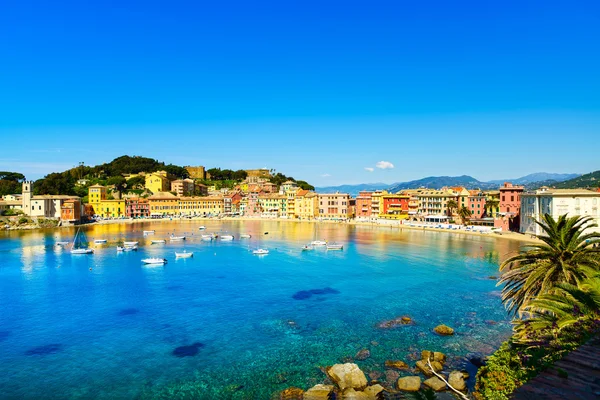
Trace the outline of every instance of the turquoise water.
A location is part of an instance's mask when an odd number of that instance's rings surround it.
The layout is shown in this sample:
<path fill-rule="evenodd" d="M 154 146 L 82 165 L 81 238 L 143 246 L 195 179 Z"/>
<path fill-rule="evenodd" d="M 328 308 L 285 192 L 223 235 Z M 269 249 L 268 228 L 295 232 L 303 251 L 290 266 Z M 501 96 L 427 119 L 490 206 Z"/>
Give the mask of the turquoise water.
<path fill-rule="evenodd" d="M 490 354 L 511 332 L 492 275 L 497 275 L 498 262 L 519 247 L 519 243 L 488 237 L 361 226 L 257 221 L 203 222 L 209 232 L 230 232 L 236 235 L 234 242 L 201 242 L 197 222 L 177 222 L 87 227 L 87 239 L 108 238 L 109 244 L 96 247 L 95 255 L 73 255 L 52 245 L 58 240 L 72 240 L 74 231 L 66 229 L 42 232 L 0 233 L 0 398 L 9 399 L 91 399 L 148 398 L 184 394 L 199 398 L 266 399 L 289 386 L 306 388 L 324 380 L 320 367 L 351 359 L 360 349 L 370 349 L 371 357 L 356 363 L 373 378 L 393 380 L 382 364 L 389 358 L 408 361 L 424 348 L 446 352 L 453 366 L 468 367 L 464 357 L 469 353 Z M 302 245 L 316 238 L 345 243 L 344 251 L 299 251 Z M 416 324 L 385 330 L 377 328 L 378 322 L 404 315 L 410 315 Z M 141 241 L 139 252 L 116 254 L 116 242 L 125 238 Z M 166 238 L 171 232 L 188 234 L 187 242 L 150 245 L 150 238 Z M 431 331 L 441 322 L 457 329 L 454 337 L 439 337 Z M 165 257 L 169 262 L 163 267 L 145 267 L 140 260 L 149 256 Z M 174 251 L 184 249 L 195 252 L 192 259 L 175 259 Z M 271 250 L 268 256 L 255 256 L 250 251 L 262 246 Z M 142 229 L 156 229 L 155 236 L 143 239 Z M 252 238 L 238 240 L 238 233 L 252 233 Z"/>

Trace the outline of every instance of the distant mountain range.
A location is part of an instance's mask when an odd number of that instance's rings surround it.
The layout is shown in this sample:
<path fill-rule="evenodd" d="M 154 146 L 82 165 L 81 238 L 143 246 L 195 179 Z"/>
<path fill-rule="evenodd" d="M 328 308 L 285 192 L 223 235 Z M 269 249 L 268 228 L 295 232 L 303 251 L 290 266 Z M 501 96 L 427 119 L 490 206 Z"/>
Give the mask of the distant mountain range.
<path fill-rule="evenodd" d="M 392 184 L 379 183 L 375 183 L 321 187 L 316 188 L 317 193 L 325 193 L 338 191 L 342 193 L 348 193 L 355 196 L 361 191 L 383 189 L 393 193 L 405 189 L 414 189 L 422 187 L 437 189 L 444 187 L 459 186 L 463 186 L 469 189 L 474 189 L 491 190 L 496 189 L 505 182 L 511 182 L 514 184 L 524 185 L 528 190 L 542 186 L 550 186 L 559 187 L 558 184 L 567 184 L 567 182 L 575 181 L 588 175 L 599 174 L 595 177 L 591 176 L 584 182 L 592 182 L 597 179 L 596 186 L 600 181 L 600 170 L 595 173 L 583 175 L 579 174 L 565 174 L 545 173 L 543 172 L 530 174 L 521 178 L 498 180 L 486 182 L 480 181 L 475 178 L 466 175 L 454 177 L 446 176 L 433 176 L 407 182 L 400 182 Z"/>

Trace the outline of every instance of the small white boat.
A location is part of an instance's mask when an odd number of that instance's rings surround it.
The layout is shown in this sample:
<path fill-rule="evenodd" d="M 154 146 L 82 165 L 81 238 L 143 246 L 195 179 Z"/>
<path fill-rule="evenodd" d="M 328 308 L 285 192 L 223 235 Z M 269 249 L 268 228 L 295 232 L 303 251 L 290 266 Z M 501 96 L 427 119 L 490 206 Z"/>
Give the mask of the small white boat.
<path fill-rule="evenodd" d="M 193 257 L 193 252 L 188 252 L 184 250 L 183 252 L 175 252 L 176 258 L 188 258 Z"/>
<path fill-rule="evenodd" d="M 71 254 L 93 254 L 94 252 L 94 250 L 90 248 L 78 248 L 76 249 L 71 249 Z"/>
<path fill-rule="evenodd" d="M 153 235 L 155 234 L 155 230 L 144 230 L 143 233 L 145 235 Z"/>
<path fill-rule="evenodd" d="M 249 234 L 240 234 L 240 238 L 251 238 L 251 235 Z"/>
<path fill-rule="evenodd" d="M 182 241 L 186 239 L 186 237 L 184 236 L 177 236 L 171 235 L 170 237 L 170 241 Z"/>
<path fill-rule="evenodd" d="M 67 241 L 59 241 L 54 244 L 57 246 L 66 246 L 70 243 Z"/>
<path fill-rule="evenodd" d="M 221 235 L 221 240 L 224 241 L 230 241 L 234 240 L 234 236 L 232 235 Z"/>
<path fill-rule="evenodd" d="M 107 243 L 107 240 L 105 239 L 95 239 L 94 242 L 96 244 L 103 244 Z"/>
<path fill-rule="evenodd" d="M 165 244 L 166 242 L 167 241 L 163 239 L 159 239 L 157 240 L 153 240 L 152 239 L 151 244 Z"/>
<path fill-rule="evenodd" d="M 327 241 L 321 240 L 315 240 L 310 243 L 313 246 L 325 246 L 327 245 Z"/>
<path fill-rule="evenodd" d="M 343 250 L 343 245 L 341 244 L 331 243 L 333 244 L 329 244 L 326 246 L 327 250 Z"/>
<path fill-rule="evenodd" d="M 125 247 L 137 246 L 140 243 L 137 241 L 126 241 L 124 242 L 123 243 Z"/>
<path fill-rule="evenodd" d="M 314 246 L 310 245 L 305 245 L 302 247 L 302 251 L 307 251 L 314 250 Z"/>
<path fill-rule="evenodd" d="M 201 226 L 197 229 L 201 230 L 205 230 L 207 228 L 205 226 Z"/>
<path fill-rule="evenodd" d="M 269 254 L 269 250 L 260 248 L 253 251 L 253 254 L 258 255 L 264 255 Z"/>
<path fill-rule="evenodd" d="M 163 258 L 160 258 L 154 257 L 152 258 L 142 259 L 141 261 L 145 264 L 163 264 L 167 263 L 167 260 Z"/>
<path fill-rule="evenodd" d="M 117 246 L 117 252 L 138 251 L 138 246 Z"/>
<path fill-rule="evenodd" d="M 212 241 L 213 239 L 213 235 L 207 234 L 202 234 L 201 237 L 202 240 L 207 241 Z"/>

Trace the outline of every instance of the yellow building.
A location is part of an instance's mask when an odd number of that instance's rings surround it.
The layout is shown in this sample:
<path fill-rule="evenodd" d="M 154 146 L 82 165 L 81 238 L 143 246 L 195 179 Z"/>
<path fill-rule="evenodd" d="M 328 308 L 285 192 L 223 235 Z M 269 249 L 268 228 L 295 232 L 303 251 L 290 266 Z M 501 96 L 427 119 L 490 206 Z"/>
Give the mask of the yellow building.
<path fill-rule="evenodd" d="M 210 179 L 210 174 L 206 172 L 205 167 L 203 166 L 187 166 L 184 168 L 188 171 L 190 178 L 194 179 L 198 179 L 205 180 Z"/>
<path fill-rule="evenodd" d="M 179 214 L 179 198 L 171 193 L 167 192 L 159 192 L 149 197 L 148 198 L 150 216 L 176 215 Z"/>
<path fill-rule="evenodd" d="M 287 195 L 271 193 L 265 194 L 260 194 L 258 198 L 258 202 L 259 206 L 262 211 L 261 216 L 265 217 L 269 217 L 276 218 L 282 216 L 287 216 Z"/>
<path fill-rule="evenodd" d="M 170 181 L 168 175 L 166 171 L 157 171 L 145 175 L 145 188 L 155 194 L 159 192 L 168 192 L 170 189 Z"/>
<path fill-rule="evenodd" d="M 290 190 L 286 192 L 287 200 L 287 217 L 290 219 L 294 219 L 298 216 L 296 216 L 295 201 L 298 190 Z"/>
<path fill-rule="evenodd" d="M 295 200 L 295 214 L 296 218 L 305 219 L 312 219 L 318 216 L 319 208 L 319 203 L 318 196 L 316 193 L 306 190 L 301 189 L 296 193 Z"/>
<path fill-rule="evenodd" d="M 179 197 L 167 192 L 161 192 L 149 197 L 148 199 L 151 216 L 178 215 L 221 215 L 224 211 L 224 196 L 190 197 Z"/>
<path fill-rule="evenodd" d="M 106 187 L 98 184 L 88 187 L 88 202 L 93 208 L 93 214 L 99 216 L 106 218 L 107 217 L 116 217 L 125 216 L 126 212 L 126 202 L 122 199 L 107 200 L 106 195 Z"/>

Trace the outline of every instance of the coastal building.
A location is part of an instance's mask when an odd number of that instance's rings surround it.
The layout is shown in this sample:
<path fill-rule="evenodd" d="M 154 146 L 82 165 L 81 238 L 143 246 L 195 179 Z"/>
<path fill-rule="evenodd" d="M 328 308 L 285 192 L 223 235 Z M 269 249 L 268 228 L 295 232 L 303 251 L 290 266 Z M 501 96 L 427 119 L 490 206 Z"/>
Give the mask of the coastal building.
<path fill-rule="evenodd" d="M 500 199 L 499 200 L 499 210 L 496 215 L 495 223 L 495 227 L 499 227 L 504 230 L 519 231 L 520 225 L 521 196 L 524 191 L 524 186 L 513 185 L 511 182 L 505 182 L 502 187 L 499 188 Z"/>
<path fill-rule="evenodd" d="M 2 196 L 2 200 L 5 201 L 15 201 L 22 202 L 22 194 L 7 194 Z"/>
<path fill-rule="evenodd" d="M 262 210 L 261 209 L 259 203 L 259 191 L 252 191 L 248 193 L 247 199 L 247 203 L 245 207 L 244 215 L 253 217 L 256 216 L 260 216 Z"/>
<path fill-rule="evenodd" d="M 285 194 L 291 191 L 296 192 L 299 188 L 296 183 L 296 182 L 289 180 L 283 183 L 280 188 L 280 194 Z"/>
<path fill-rule="evenodd" d="M 265 193 L 259 195 L 258 201 L 261 212 L 261 217 L 270 218 L 277 218 L 281 216 L 287 216 L 287 195 L 275 193 Z"/>
<path fill-rule="evenodd" d="M 190 178 L 195 179 L 205 180 L 209 180 L 210 178 L 210 174 L 206 172 L 205 167 L 203 166 L 185 166 L 187 167 L 183 167 L 188 171 Z"/>
<path fill-rule="evenodd" d="M 381 211 L 379 217 L 386 219 L 404 219 L 408 218 L 409 204 L 410 196 L 403 194 L 385 194 L 381 196 Z"/>
<path fill-rule="evenodd" d="M 457 201 L 458 196 L 452 189 L 442 188 L 443 189 L 435 190 L 429 189 L 421 191 L 417 196 L 419 200 L 419 214 L 427 216 L 433 215 L 440 216 L 449 216 L 450 218 L 448 207 L 448 201 L 452 200 Z"/>
<path fill-rule="evenodd" d="M 471 218 L 478 219 L 483 218 L 486 212 L 485 208 L 487 199 L 486 194 L 479 190 L 470 190 L 465 204 L 462 198 L 460 204 L 468 209 L 471 213 Z"/>
<path fill-rule="evenodd" d="M 68 200 L 80 200 L 78 196 L 62 195 L 33 195 L 33 181 L 24 181 L 22 184 L 21 209 L 24 214 L 33 217 L 39 217 L 59 219 L 61 218 L 61 211 L 63 203 Z M 15 203 L 6 203 L 10 205 Z"/>
<path fill-rule="evenodd" d="M 371 217 L 374 218 L 378 218 L 382 211 L 382 202 L 381 198 L 384 194 L 388 194 L 388 192 L 384 190 L 378 190 L 371 193 Z"/>
<path fill-rule="evenodd" d="M 296 193 L 295 200 L 295 217 L 301 219 L 306 220 L 310 220 L 316 218 L 319 214 L 319 199 L 318 195 L 314 192 L 307 190 L 301 189 Z"/>
<path fill-rule="evenodd" d="M 175 215 L 179 213 L 179 197 L 176 196 L 169 192 L 159 192 L 149 197 L 148 197 L 150 216 L 155 217 L 169 215 Z"/>
<path fill-rule="evenodd" d="M 61 208 L 61 214 L 60 218 L 63 223 L 69 223 L 73 224 L 81 222 L 82 216 L 82 205 L 80 199 L 67 199 L 62 203 Z"/>
<path fill-rule="evenodd" d="M 372 205 L 372 191 L 361 191 L 356 198 L 356 202 L 355 213 L 357 219 L 368 219 L 371 217 Z"/>
<path fill-rule="evenodd" d="M 290 219 L 294 219 L 297 217 L 296 214 L 296 209 L 295 202 L 297 193 L 300 189 L 298 188 L 294 190 L 289 190 L 285 193 L 287 197 L 287 217 Z"/>
<path fill-rule="evenodd" d="M 240 192 L 234 192 L 232 193 L 228 193 L 223 196 L 224 201 L 223 210 L 224 214 L 228 215 L 232 215 L 240 212 L 239 206 L 242 196 Z"/>
<path fill-rule="evenodd" d="M 155 194 L 159 192 L 165 192 L 169 191 L 170 187 L 170 181 L 168 175 L 166 171 L 156 171 L 145 175 L 145 188 Z"/>
<path fill-rule="evenodd" d="M 595 224 L 600 224 L 600 193 L 598 192 L 585 189 L 550 189 L 545 187 L 535 191 L 521 193 L 520 224 L 520 232 L 533 235 L 538 235 L 543 234 L 543 230 L 535 221 L 541 220 L 543 214 L 549 214 L 555 219 L 562 215 L 566 214 L 569 216 L 590 216 Z M 600 227 L 589 228 L 590 231 L 600 232 Z"/>
<path fill-rule="evenodd" d="M 107 199 L 107 194 L 106 187 L 98 184 L 88 187 L 88 202 L 93 209 L 91 215 L 107 218 L 111 218 L 125 216 L 126 210 L 126 203 L 124 199 Z"/>
<path fill-rule="evenodd" d="M 126 199 L 126 216 L 129 218 L 145 218 L 150 216 L 150 207 L 149 202 L 147 199 L 136 197 L 133 197 Z"/>
<path fill-rule="evenodd" d="M 225 209 L 225 198 L 221 195 L 211 196 L 201 197 L 197 196 L 191 197 L 183 197 L 179 199 L 179 205 L 178 214 L 192 216 L 196 215 L 205 216 L 217 216 L 223 214 Z"/>
<path fill-rule="evenodd" d="M 171 186 L 170 191 L 175 193 L 178 197 L 187 196 L 193 196 L 195 193 L 195 184 L 193 179 L 185 178 L 187 179 L 179 179 L 175 180 L 170 183 Z"/>
<path fill-rule="evenodd" d="M 325 219 L 346 219 L 350 218 L 350 195 L 346 193 L 342 193 L 336 192 L 337 193 L 318 194 L 319 208 L 319 217 Z"/>

